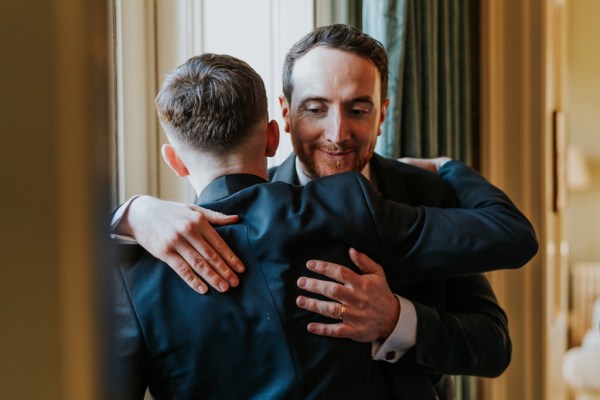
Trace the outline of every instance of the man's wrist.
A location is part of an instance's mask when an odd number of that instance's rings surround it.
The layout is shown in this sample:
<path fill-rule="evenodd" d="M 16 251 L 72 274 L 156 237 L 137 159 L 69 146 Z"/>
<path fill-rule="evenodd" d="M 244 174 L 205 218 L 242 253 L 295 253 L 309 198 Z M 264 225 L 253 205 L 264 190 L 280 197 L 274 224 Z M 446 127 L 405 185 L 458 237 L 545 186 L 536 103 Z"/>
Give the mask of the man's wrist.
<path fill-rule="evenodd" d="M 439 160 L 437 168 L 437 172 L 439 173 L 439 172 L 448 162 L 452 161 L 452 158 L 446 157 L 440 157 Z"/>
<path fill-rule="evenodd" d="M 411 301 L 402 297 L 395 295 L 401 309 L 395 329 L 385 340 L 379 340 L 372 343 L 372 358 L 375 360 L 380 360 L 392 363 L 396 362 L 412 347 L 416 344 L 417 317 L 414 305 Z"/>
<path fill-rule="evenodd" d="M 133 202 L 141 197 L 141 195 L 134 195 L 118 208 L 113 215 L 111 222 L 111 232 L 114 234 L 128 236 L 133 236 L 131 226 L 129 222 L 129 213 L 131 206 Z"/>
<path fill-rule="evenodd" d="M 399 320 L 401 311 L 401 305 L 397 298 L 393 294 L 392 299 L 393 301 L 390 302 L 391 306 L 390 318 L 387 324 L 382 331 L 382 333 L 379 338 L 385 341 L 392 333 L 395 330 Z"/>

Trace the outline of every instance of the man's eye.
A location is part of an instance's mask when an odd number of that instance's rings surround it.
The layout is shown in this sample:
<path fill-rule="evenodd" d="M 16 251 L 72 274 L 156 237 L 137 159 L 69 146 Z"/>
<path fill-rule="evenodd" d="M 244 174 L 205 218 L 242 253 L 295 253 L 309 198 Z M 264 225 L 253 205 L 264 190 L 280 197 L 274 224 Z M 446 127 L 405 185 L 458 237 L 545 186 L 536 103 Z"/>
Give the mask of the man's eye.
<path fill-rule="evenodd" d="M 367 114 L 368 112 L 367 110 L 363 109 L 355 109 L 355 108 L 349 110 L 349 114 L 355 116 L 363 116 Z"/>
<path fill-rule="evenodd" d="M 313 114 L 320 114 L 324 112 L 324 109 L 316 107 L 309 107 L 306 109 L 308 113 Z"/>

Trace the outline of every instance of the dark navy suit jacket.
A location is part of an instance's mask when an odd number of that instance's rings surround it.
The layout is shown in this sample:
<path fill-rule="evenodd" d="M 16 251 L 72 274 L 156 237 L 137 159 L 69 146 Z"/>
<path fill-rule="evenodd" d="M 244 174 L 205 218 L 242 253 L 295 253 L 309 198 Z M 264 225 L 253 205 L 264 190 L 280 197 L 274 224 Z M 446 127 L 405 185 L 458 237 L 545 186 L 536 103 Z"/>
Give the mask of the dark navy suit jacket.
<path fill-rule="evenodd" d="M 415 306 L 417 314 L 417 344 L 393 367 L 385 366 L 388 384 L 394 386 L 391 390 L 397 398 L 410 399 L 439 399 L 453 398 L 454 390 L 450 379 L 446 374 L 457 375 L 496 376 L 503 372 L 510 362 L 511 346 L 506 315 L 498 304 L 492 289 L 484 275 L 477 274 L 449 279 L 443 277 L 459 276 L 456 266 L 447 264 L 448 268 L 429 272 L 430 281 L 419 283 L 403 280 L 387 279 L 393 292 L 411 300 Z M 498 199 L 499 193 L 482 196 L 482 192 L 488 189 L 484 186 L 473 185 L 475 177 L 454 179 L 450 175 L 457 173 L 456 168 L 442 168 L 440 176 L 450 178 L 446 181 L 421 169 L 375 154 L 370 161 L 371 180 L 375 182 L 383 198 L 415 206 L 444 207 L 491 204 Z M 469 242 L 468 246 L 481 251 L 463 252 L 458 258 L 456 254 L 437 255 L 439 261 L 446 262 L 456 261 L 468 264 L 474 261 L 471 257 L 479 257 L 485 253 L 489 268 L 479 268 L 479 273 L 498 268 L 499 253 L 482 249 L 480 245 L 489 239 L 498 240 L 497 251 L 512 252 L 517 243 L 528 249 L 530 258 L 537 252 L 537 242 L 515 232 L 497 231 L 483 241 L 466 239 L 469 235 L 455 229 L 470 229 L 456 221 L 452 221 L 452 216 L 436 213 L 437 230 L 444 235 L 452 233 L 454 244 Z M 298 180 L 295 168 L 295 156 L 291 155 L 280 167 L 269 170 L 271 180 L 297 184 Z M 479 222 L 488 223 L 503 214 L 497 209 Z M 504 226 L 510 230 L 514 220 Z"/>
<path fill-rule="evenodd" d="M 376 362 L 371 359 L 369 344 L 312 335 L 305 330 L 309 321 L 326 320 L 295 307 L 295 299 L 300 292 L 295 283 L 300 275 L 311 275 L 305 267 L 306 260 L 316 258 L 349 265 L 348 248 L 352 246 L 373 256 L 383 265 L 394 290 L 411 298 L 411 288 L 429 287 L 430 282 L 419 284 L 431 274 L 463 274 L 488 267 L 519 267 L 535 253 L 537 246 L 531 226 L 502 193 L 489 185 L 480 185 L 481 178 L 460 164 L 453 162 L 443 169 L 448 181 L 465 186 L 461 206 L 478 209 L 478 214 L 455 210 L 447 215 L 425 207 L 414 208 L 382 200 L 359 173 L 346 173 L 314 181 L 304 187 L 293 186 L 282 182 L 268 184 L 254 175 L 230 175 L 215 180 L 201 194 L 200 205 L 225 213 L 240 215 L 240 223 L 216 229 L 247 266 L 239 287 L 222 294 L 212 292 L 202 297 L 192 290 L 169 268 L 138 247 L 116 270 L 116 296 L 117 336 L 115 345 L 117 386 L 114 397 L 141 398 L 147 385 L 155 398 L 260 399 L 365 399 L 414 398 L 408 391 L 414 384 L 404 380 L 409 375 L 420 379 L 416 384 L 432 387 L 428 366 L 411 356 L 406 365 Z M 483 312 L 496 313 L 498 328 L 490 333 L 501 335 L 500 341 L 509 345 L 504 314 L 496 304 L 490 291 L 477 301 L 489 303 Z M 445 293 L 441 293 L 423 308 L 434 313 L 437 300 L 444 306 Z M 448 256 L 462 250 L 475 249 L 480 258 Z M 496 243 L 515 243 L 515 235 L 523 245 L 509 252 Z M 456 221 L 460 214 L 462 225 L 441 229 L 450 219 Z M 444 184 L 445 196 L 454 200 L 451 188 Z M 416 302 L 420 330 L 422 311 Z M 465 239 L 457 241 L 457 233 Z"/>

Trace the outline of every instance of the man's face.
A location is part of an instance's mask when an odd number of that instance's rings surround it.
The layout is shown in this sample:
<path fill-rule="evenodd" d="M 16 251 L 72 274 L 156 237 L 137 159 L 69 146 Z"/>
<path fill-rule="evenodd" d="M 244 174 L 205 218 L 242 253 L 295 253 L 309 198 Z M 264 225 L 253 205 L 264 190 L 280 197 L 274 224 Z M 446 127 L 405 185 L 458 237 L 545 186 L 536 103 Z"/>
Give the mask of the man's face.
<path fill-rule="evenodd" d="M 286 132 L 291 132 L 293 146 L 306 174 L 312 178 L 330 175 L 351 170 L 362 171 L 372 156 L 377 138 L 381 132 L 381 125 L 384 119 L 389 100 L 381 104 L 381 92 L 379 71 L 371 61 L 357 55 L 339 50 L 325 47 L 316 47 L 297 60 L 292 73 L 293 91 L 290 105 L 285 99 L 281 100 Z"/>

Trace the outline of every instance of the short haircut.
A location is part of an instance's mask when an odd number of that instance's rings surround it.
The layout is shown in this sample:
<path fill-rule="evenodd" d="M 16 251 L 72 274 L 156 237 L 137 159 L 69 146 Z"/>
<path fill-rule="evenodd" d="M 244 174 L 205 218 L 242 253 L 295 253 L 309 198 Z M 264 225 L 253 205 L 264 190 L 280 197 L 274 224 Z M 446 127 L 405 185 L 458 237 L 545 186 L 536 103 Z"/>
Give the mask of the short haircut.
<path fill-rule="evenodd" d="M 159 119 L 169 138 L 190 146 L 194 149 L 218 154 L 222 154 L 241 144 L 251 132 L 255 125 L 268 115 L 266 91 L 261 77 L 245 62 L 231 56 L 208 53 L 191 58 L 167 76 L 155 100 Z"/>
<path fill-rule="evenodd" d="M 283 92 L 287 101 L 291 103 L 291 98 L 293 90 L 293 86 L 292 77 L 295 61 L 314 48 L 318 46 L 322 46 L 349 52 L 368 59 L 373 62 L 380 74 L 381 86 L 381 99 L 382 103 L 387 97 L 388 83 L 388 58 L 383 45 L 377 40 L 357 29 L 351 26 L 342 24 L 336 24 L 317 28 L 295 43 L 286 55 L 284 62 L 283 73 Z"/>

